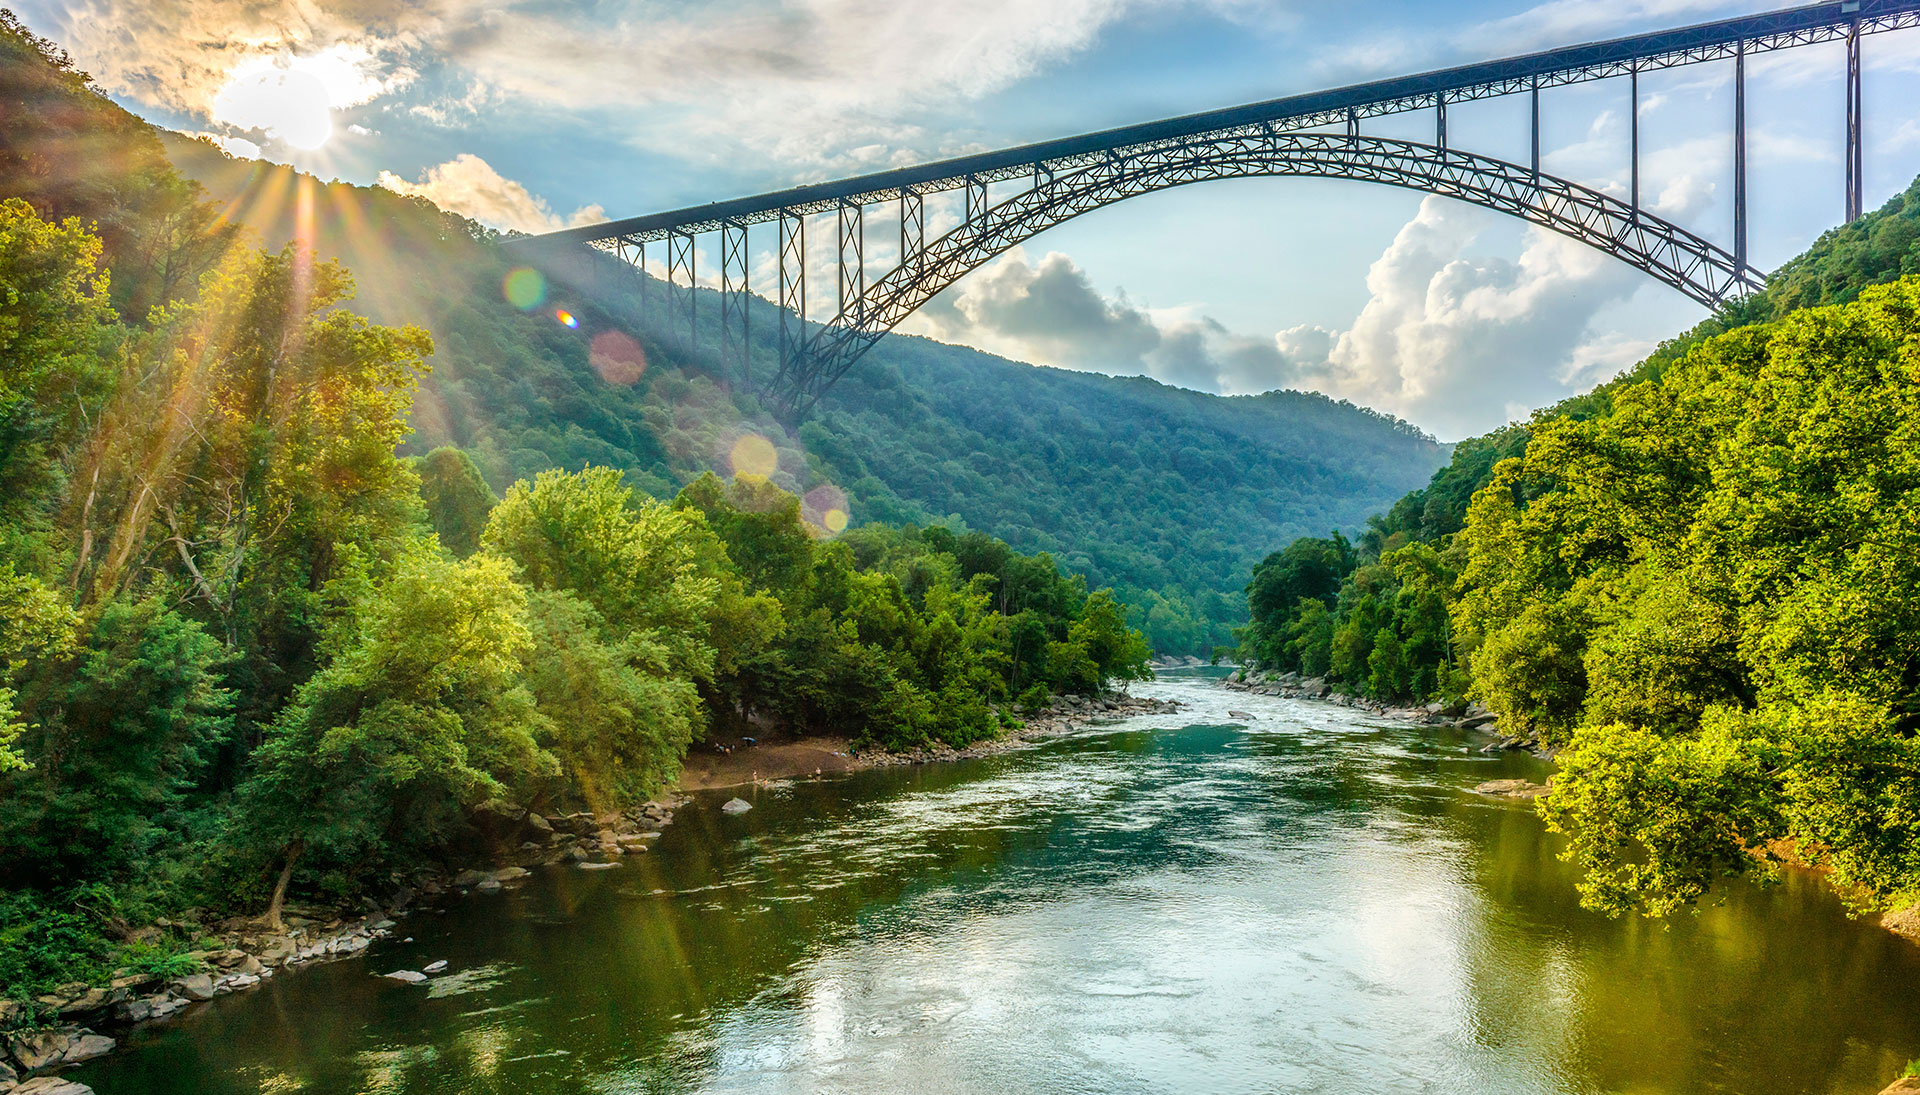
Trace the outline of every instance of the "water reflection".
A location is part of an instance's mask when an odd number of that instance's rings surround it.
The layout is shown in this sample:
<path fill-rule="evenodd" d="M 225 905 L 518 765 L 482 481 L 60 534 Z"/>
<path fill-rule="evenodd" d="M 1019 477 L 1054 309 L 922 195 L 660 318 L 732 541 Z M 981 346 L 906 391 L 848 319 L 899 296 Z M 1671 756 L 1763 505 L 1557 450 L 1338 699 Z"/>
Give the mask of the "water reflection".
<path fill-rule="evenodd" d="M 1463 792 L 1479 780 L 1541 774 L 1528 757 L 1481 758 L 1463 735 L 1370 724 L 1338 709 L 1245 697 L 1174 679 L 1152 688 L 1195 703 L 1182 719 L 1137 720 L 1033 750 L 960 765 L 888 770 L 758 792 L 752 813 L 722 815 L 718 796 L 681 811 L 654 853 L 609 872 L 544 872 L 523 889 L 409 920 L 414 943 L 385 945 L 371 958 L 303 972 L 135 1037 L 136 1048 L 81 1073 L 105 1095 L 266 1092 L 1374 1092 L 1870 1092 L 1920 1048 L 1920 951 L 1844 917 L 1836 901 L 1803 877 L 1769 893 L 1730 887 L 1725 902 L 1672 925 L 1607 921 L 1579 909 L 1555 842 L 1528 810 Z M 443 957 L 453 973 L 424 987 L 397 986 L 369 975 Z"/>

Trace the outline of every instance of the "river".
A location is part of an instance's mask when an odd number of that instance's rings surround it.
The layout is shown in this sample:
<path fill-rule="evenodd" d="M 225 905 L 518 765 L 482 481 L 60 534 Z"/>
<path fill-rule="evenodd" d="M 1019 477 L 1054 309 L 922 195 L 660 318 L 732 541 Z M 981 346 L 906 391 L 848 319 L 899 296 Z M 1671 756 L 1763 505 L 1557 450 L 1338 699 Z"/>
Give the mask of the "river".
<path fill-rule="evenodd" d="M 1476 797 L 1466 789 L 1486 779 L 1545 775 L 1532 757 L 1478 755 L 1472 734 L 1379 722 L 1342 708 L 1230 693 L 1199 677 L 1169 677 L 1134 690 L 1188 703 L 1181 715 L 1134 718 L 1020 751 L 962 763 L 876 770 L 758 790 L 751 813 L 722 814 L 723 793 L 685 805 L 652 853 L 600 872 L 553 868 L 515 889 L 414 916 L 367 957 L 303 970 L 130 1035 L 128 1049 L 73 1073 L 103 1095 L 558 1093 L 1324 1093 L 1870 1095 L 1920 1052 L 1920 949 L 1846 917 L 1835 897 L 1805 875 L 1770 890 L 1728 886 L 1723 902 L 1669 924 L 1611 920 L 1580 910 L 1557 843 L 1525 804 Z M 448 960 L 449 973 L 416 987 L 374 976 Z"/>

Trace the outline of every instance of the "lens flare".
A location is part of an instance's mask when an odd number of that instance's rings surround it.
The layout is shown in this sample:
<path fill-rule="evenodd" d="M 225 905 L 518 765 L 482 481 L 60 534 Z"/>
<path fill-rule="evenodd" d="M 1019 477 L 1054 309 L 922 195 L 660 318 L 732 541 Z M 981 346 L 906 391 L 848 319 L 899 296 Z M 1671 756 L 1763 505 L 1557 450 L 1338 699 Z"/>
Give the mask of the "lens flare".
<path fill-rule="evenodd" d="M 849 523 L 849 506 L 845 492 L 830 484 L 816 487 L 805 495 L 802 501 L 803 516 L 809 523 L 831 535 L 835 535 L 845 530 Z"/>
<path fill-rule="evenodd" d="M 577 329 L 579 325 L 577 318 L 564 309 L 556 309 L 554 316 L 557 321 L 570 329 Z"/>
<path fill-rule="evenodd" d="M 748 433 L 740 436 L 733 445 L 730 454 L 730 471 L 735 476 L 743 474 L 771 477 L 778 467 L 778 455 L 774 443 L 759 434 Z"/>
<path fill-rule="evenodd" d="M 505 299 L 515 307 L 525 311 L 534 309 L 544 302 L 546 294 L 546 279 L 539 271 L 529 267 L 519 267 L 510 271 L 503 281 L 502 289 Z"/>
<path fill-rule="evenodd" d="M 590 342 L 590 365 L 607 384 L 625 387 L 635 384 L 646 371 L 647 359 L 643 349 L 635 339 L 618 330 L 608 330 L 595 335 Z"/>

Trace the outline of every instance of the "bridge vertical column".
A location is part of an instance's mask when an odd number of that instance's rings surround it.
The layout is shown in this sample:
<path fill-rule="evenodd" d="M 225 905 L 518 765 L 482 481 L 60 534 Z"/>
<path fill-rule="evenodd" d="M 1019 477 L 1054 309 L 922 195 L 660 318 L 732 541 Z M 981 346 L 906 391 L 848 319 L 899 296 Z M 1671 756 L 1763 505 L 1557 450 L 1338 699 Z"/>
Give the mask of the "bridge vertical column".
<path fill-rule="evenodd" d="M 751 354 L 749 338 L 748 251 L 746 225 L 728 220 L 722 224 L 720 236 L 721 282 L 721 366 L 723 374 L 736 365 L 743 389 L 751 390 Z"/>
<path fill-rule="evenodd" d="M 1531 173 L 1535 187 L 1539 185 L 1541 170 L 1541 106 L 1539 77 L 1536 75 L 1532 80 L 1530 92 L 1531 104 Z"/>
<path fill-rule="evenodd" d="M 988 183 L 971 174 L 966 176 L 965 199 L 965 221 L 970 224 L 985 214 L 988 207 Z"/>
<path fill-rule="evenodd" d="M 1447 149 L 1447 132 L 1445 91 L 1435 93 L 1436 115 L 1436 146 L 1443 152 Z"/>
<path fill-rule="evenodd" d="M 1357 148 L 1360 135 L 1360 124 L 1358 114 L 1355 108 L 1349 107 L 1346 112 L 1346 135 L 1349 148 Z"/>
<path fill-rule="evenodd" d="M 779 341 L 779 367 L 782 377 L 797 377 L 799 373 L 799 356 L 806 337 L 806 320 L 804 216 L 783 208 L 778 219 L 777 265 L 780 316 Z"/>
<path fill-rule="evenodd" d="M 627 236 L 620 236 L 615 241 L 617 257 L 632 270 L 638 271 L 636 275 L 642 308 L 644 309 L 646 288 L 643 265 L 644 259 L 644 245 L 640 243 L 640 258 L 638 263 L 630 248 L 636 246 Z"/>
<path fill-rule="evenodd" d="M 687 344 L 690 349 L 697 348 L 695 236 L 691 233 L 675 230 L 668 237 L 668 276 L 669 300 L 678 299 L 684 311 L 687 328 Z M 679 287 L 684 278 L 684 291 Z"/>
<path fill-rule="evenodd" d="M 1747 253 L 1747 233 L 1746 109 L 1745 88 L 1745 44 L 1743 40 L 1736 44 L 1734 86 L 1734 251 L 1737 270 L 1744 273 L 1748 266 Z"/>
<path fill-rule="evenodd" d="M 1862 144 L 1861 140 L 1862 110 L 1862 79 L 1860 23 L 1856 19 L 1850 26 L 1847 42 L 1847 83 L 1846 222 L 1850 224 L 1863 216 Z"/>
<path fill-rule="evenodd" d="M 854 327 L 864 326 L 864 298 L 865 284 L 863 206 L 842 198 L 838 211 L 838 301 L 842 318 L 850 321 Z"/>
<path fill-rule="evenodd" d="M 923 196 L 911 187 L 902 187 L 900 194 L 900 257 L 899 264 L 902 269 L 917 274 L 924 260 L 925 236 L 925 217 Z"/>
<path fill-rule="evenodd" d="M 1630 177 L 1630 204 L 1634 218 L 1638 220 L 1641 204 L 1640 116 L 1639 109 L 1638 80 L 1639 70 L 1637 64 L 1630 69 Z"/>

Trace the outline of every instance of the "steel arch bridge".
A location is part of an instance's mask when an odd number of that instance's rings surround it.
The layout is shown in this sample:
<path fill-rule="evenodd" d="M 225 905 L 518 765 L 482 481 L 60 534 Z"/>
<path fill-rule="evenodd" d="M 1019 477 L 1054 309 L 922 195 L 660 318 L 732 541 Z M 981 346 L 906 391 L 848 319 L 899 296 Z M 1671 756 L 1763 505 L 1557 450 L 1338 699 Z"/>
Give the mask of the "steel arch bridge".
<path fill-rule="evenodd" d="M 1365 181 L 1447 196 L 1515 216 L 1610 254 L 1709 307 L 1763 286 L 1765 277 L 1747 263 L 1745 63 L 1749 55 L 1837 40 L 1846 44 L 1846 216 L 1861 216 L 1861 36 L 1920 26 L 1920 0 L 1841 0 L 1304 95 L 511 241 L 532 260 L 586 243 L 645 268 L 648 242 L 666 243 L 665 284 L 645 275 L 635 279 L 639 294 L 664 290 L 684 318 L 688 344 L 697 341 L 696 240 L 718 234 L 721 359 L 741 383 L 754 386 L 748 327 L 748 226 L 775 223 L 779 365 L 759 386 L 786 415 L 804 415 L 880 337 L 965 274 L 1026 239 L 1091 210 L 1158 190 L 1228 177 L 1307 177 Z M 1714 61 L 1733 62 L 1733 245 L 1722 247 L 1645 209 L 1640 200 L 1639 75 L 1643 72 Z M 1540 170 L 1541 91 L 1547 88 L 1623 76 L 1631 86 L 1631 184 L 1625 201 Z M 1451 148 L 1447 140 L 1448 104 L 1517 94 L 1531 97 L 1531 158 L 1523 166 Z M 807 220 L 831 218 L 837 254 L 834 317 L 824 325 L 807 320 Z M 867 209 L 897 204 L 900 262 L 869 282 L 865 224 Z M 1429 143 L 1364 136 L 1362 118 L 1432 110 L 1435 138 Z M 964 190 L 964 220 L 944 237 L 927 239 L 927 196 Z"/>

